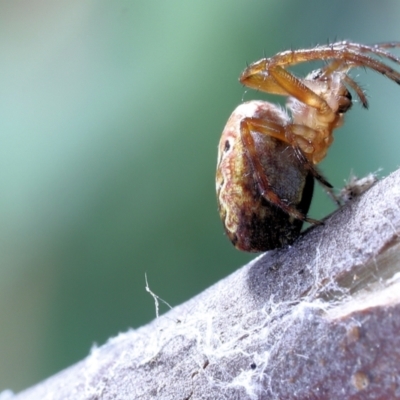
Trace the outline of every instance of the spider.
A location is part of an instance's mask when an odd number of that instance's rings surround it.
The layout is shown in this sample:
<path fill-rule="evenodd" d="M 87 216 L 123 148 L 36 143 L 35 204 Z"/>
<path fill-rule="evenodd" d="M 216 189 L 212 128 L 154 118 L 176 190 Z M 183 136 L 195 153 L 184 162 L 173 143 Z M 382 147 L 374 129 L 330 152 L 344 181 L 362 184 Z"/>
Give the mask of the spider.
<path fill-rule="evenodd" d="M 387 49 L 400 47 L 400 42 L 396 42 L 368 45 L 341 41 L 308 49 L 291 50 L 279 53 L 270 58 L 264 58 L 249 65 L 240 76 L 239 81 L 247 87 L 273 94 L 287 96 L 287 111 L 276 105 L 263 101 L 249 101 L 238 106 L 231 115 L 224 129 L 219 143 L 216 182 L 219 212 L 228 236 L 237 249 L 252 252 L 265 251 L 291 244 L 299 235 L 304 221 L 314 224 L 321 223 L 307 216 L 313 193 L 315 179 L 333 196 L 332 187 L 319 172 L 316 166 L 325 157 L 333 139 L 333 131 L 344 123 L 344 114 L 352 107 L 352 97 L 349 89 L 355 93 L 364 108 L 369 106 L 363 89 L 347 74 L 354 67 L 364 67 L 379 72 L 400 85 L 400 74 L 377 57 L 400 64 L 400 59 L 391 54 Z M 298 78 L 285 68 L 304 62 L 317 60 L 329 61 L 324 67 L 313 71 L 304 78 Z"/>

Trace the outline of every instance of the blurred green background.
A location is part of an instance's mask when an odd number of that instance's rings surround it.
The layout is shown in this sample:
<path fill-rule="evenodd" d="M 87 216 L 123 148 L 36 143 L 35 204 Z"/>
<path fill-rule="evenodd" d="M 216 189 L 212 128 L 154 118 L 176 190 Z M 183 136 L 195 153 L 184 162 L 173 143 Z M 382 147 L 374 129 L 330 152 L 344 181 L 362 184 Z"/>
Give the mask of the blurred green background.
<path fill-rule="evenodd" d="M 214 185 L 217 144 L 224 125 L 233 109 L 243 100 L 259 98 L 276 102 L 282 99 L 245 90 L 236 80 L 247 63 L 280 51 L 343 39 L 366 43 L 400 39 L 400 2 L 392 1 L 163 1 L 94 0 L 42 1 L 0 1 L 0 389 L 21 390 L 86 357 L 93 343 L 102 344 L 110 337 L 150 321 L 155 317 L 154 301 L 145 290 L 145 272 L 151 289 L 173 306 L 185 301 L 255 257 L 236 251 L 225 237 L 217 212 Z M 353 72 L 370 97 L 370 111 L 362 110 L 358 103 L 348 115 L 346 125 L 335 133 L 335 143 L 321 167 L 327 177 L 338 188 L 353 171 L 360 176 L 383 167 L 382 176 L 391 173 L 399 164 L 400 87 L 374 72 L 359 70 Z M 319 219 L 335 208 L 319 187 L 310 214 Z"/>

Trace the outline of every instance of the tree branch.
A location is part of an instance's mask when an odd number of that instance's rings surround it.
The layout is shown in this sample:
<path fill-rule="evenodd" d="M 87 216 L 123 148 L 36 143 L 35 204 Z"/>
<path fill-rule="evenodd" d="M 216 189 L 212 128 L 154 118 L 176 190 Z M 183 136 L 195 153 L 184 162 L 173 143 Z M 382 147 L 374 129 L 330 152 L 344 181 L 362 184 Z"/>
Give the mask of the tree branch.
<path fill-rule="evenodd" d="M 310 228 L 289 248 L 267 252 L 197 296 L 143 327 L 112 338 L 103 346 L 93 349 L 86 359 L 12 398 L 17 400 L 70 399 L 212 399 L 315 398 L 400 398 L 400 264 L 399 260 L 400 204 L 400 172 L 397 171 L 327 218 L 324 225 Z"/>

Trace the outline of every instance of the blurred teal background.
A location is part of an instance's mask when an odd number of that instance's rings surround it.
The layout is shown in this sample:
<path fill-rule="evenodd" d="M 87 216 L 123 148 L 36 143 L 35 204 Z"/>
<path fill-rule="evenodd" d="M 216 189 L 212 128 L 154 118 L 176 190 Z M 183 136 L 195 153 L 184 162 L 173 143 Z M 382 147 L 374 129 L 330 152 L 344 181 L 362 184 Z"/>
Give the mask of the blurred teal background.
<path fill-rule="evenodd" d="M 322 1 L 104 1 L 98 0 L 40 1 L 0 1 L 0 389 L 21 390 L 86 357 L 93 343 L 101 344 L 119 332 L 145 324 L 155 317 L 154 301 L 145 290 L 145 272 L 151 289 L 173 306 L 183 302 L 255 257 L 238 252 L 226 239 L 217 212 L 214 185 L 217 144 L 224 125 L 233 109 L 243 100 L 261 98 L 276 102 L 282 99 L 245 90 L 236 80 L 248 62 L 291 48 L 301 48 L 342 38 L 364 43 L 400 40 L 400 1 Z M 347 117 L 346 125 L 335 133 L 335 143 L 321 167 L 327 177 L 338 188 L 353 171 L 360 176 L 383 167 L 382 176 L 391 173 L 399 164 L 400 87 L 374 72 L 358 70 L 353 74 L 367 91 L 371 103 L 369 112 L 356 105 Z M 319 219 L 335 208 L 319 187 L 310 215 Z"/>

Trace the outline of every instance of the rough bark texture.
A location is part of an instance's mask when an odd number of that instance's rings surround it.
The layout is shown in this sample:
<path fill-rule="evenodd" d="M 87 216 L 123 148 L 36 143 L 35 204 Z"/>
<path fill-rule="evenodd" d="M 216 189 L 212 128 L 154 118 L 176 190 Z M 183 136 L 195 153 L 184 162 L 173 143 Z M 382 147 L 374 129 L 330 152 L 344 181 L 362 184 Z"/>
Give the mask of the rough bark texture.
<path fill-rule="evenodd" d="M 132 330 L 111 339 L 103 346 L 93 349 L 87 358 L 43 382 L 17 395 L 9 395 L 13 400 L 116 399 L 292 399 L 336 398 L 371 399 L 400 398 L 400 239 L 400 171 L 374 185 L 365 193 L 329 217 L 324 225 L 313 227 L 289 248 L 267 252 L 202 293 L 140 329 Z"/>

